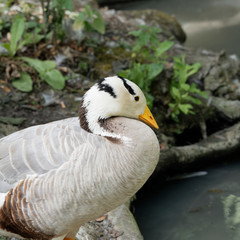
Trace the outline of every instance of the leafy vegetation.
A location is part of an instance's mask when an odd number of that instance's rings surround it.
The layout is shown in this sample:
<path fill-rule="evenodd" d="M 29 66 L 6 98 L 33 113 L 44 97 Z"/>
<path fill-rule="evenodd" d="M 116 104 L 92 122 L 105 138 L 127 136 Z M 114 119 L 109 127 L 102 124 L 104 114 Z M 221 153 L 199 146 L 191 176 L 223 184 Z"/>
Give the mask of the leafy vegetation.
<path fill-rule="evenodd" d="M 0 10 L 0 16 L 3 15 L 0 19 L 0 38 L 4 37 L 3 36 L 3 33 L 1 33 L 5 30 L 3 29 L 9 29 L 11 24 L 10 23 L 8 20 L 8 17 L 2 14 L 4 13 L 1 12 L 1 8 Z"/>
<path fill-rule="evenodd" d="M 182 54 L 181 58 L 175 57 L 174 58 L 174 74 L 173 78 L 171 82 L 170 93 L 172 100 L 169 104 L 169 106 L 171 110 L 171 116 L 173 120 L 178 121 L 180 117 L 178 117 L 181 112 L 185 114 L 193 114 L 195 113 L 193 109 L 193 104 L 197 104 L 198 105 L 202 103 L 196 95 L 200 95 L 202 97 L 206 97 L 206 93 L 198 89 L 195 83 L 189 84 L 188 85 L 187 81 L 189 77 L 197 72 L 201 66 L 200 63 L 195 63 L 192 65 L 185 63 L 185 58 Z"/>
<path fill-rule="evenodd" d="M 10 42 L 9 42 L 2 44 L 3 47 L 7 49 L 10 55 L 11 56 L 13 57 L 20 48 L 24 45 L 24 41 L 19 42 L 23 34 L 24 30 L 24 26 L 25 18 L 21 15 L 15 15 L 13 19 L 13 23 L 11 27 L 11 38 Z"/>
<path fill-rule="evenodd" d="M 163 64 L 166 57 L 166 51 L 170 49 L 173 46 L 174 42 L 168 41 L 159 42 L 157 34 L 161 32 L 161 30 L 155 27 L 141 26 L 139 30 L 130 32 L 136 39 L 135 43 L 132 49 L 133 53 L 132 55 L 133 59 L 129 69 L 120 72 L 119 75 L 126 78 L 130 79 L 138 85 L 143 91 L 146 97 L 148 105 L 151 109 L 153 102 L 154 98 L 151 94 L 150 88 L 152 84 L 152 81 L 154 81 L 158 75 L 162 72 L 164 68 Z"/>
<path fill-rule="evenodd" d="M 73 1 L 71 0 L 40 0 L 43 14 L 43 17 L 44 21 L 43 21 L 45 37 L 48 34 L 52 34 L 54 42 L 58 39 L 63 39 L 65 35 L 65 32 L 64 32 L 62 23 L 65 15 L 65 10 L 73 11 Z"/>
<path fill-rule="evenodd" d="M 26 57 L 21 57 L 21 59 L 23 59 L 25 61 L 38 72 L 41 79 L 45 81 L 52 87 L 55 89 L 60 90 L 64 88 L 65 84 L 65 80 L 60 71 L 56 69 L 56 63 L 53 61 L 47 60 L 43 61 Z M 29 80 L 25 83 L 29 82 Z"/>
<path fill-rule="evenodd" d="M 123 71 L 118 74 L 123 77 L 131 80 L 137 84 L 142 90 L 145 96 L 147 101 L 147 105 L 151 108 L 153 103 L 154 97 L 152 96 L 150 88 L 151 88 L 152 81 L 160 74 L 163 69 L 163 66 L 157 63 L 145 64 L 138 63 L 134 62 L 131 67 L 132 68 Z"/>
<path fill-rule="evenodd" d="M 19 13 L 12 17 L 12 24 L 4 18 L 1 19 L 0 29 L 2 36 L 10 31 L 10 38 L 1 44 L 9 53 L 8 57 L 16 62 L 20 66 L 27 66 L 27 72 L 21 67 L 18 75 L 10 79 L 13 86 L 21 91 L 28 92 L 32 91 L 36 78 L 46 82 L 53 88 L 59 90 L 64 88 L 66 79 L 58 69 L 55 61 L 35 59 L 28 57 L 18 57 L 21 55 L 20 50 L 27 46 L 37 49 L 38 44 L 46 43 L 51 44 L 56 44 L 56 41 L 61 42 L 64 38 L 63 22 L 66 15 L 72 19 L 73 25 L 73 30 L 84 31 L 85 40 L 84 41 L 85 46 L 93 48 L 97 46 L 97 41 L 95 44 L 91 33 L 94 31 L 100 34 L 105 34 L 105 24 L 98 10 L 94 9 L 87 5 L 80 13 L 73 12 L 73 0 L 40 0 L 43 13 L 43 22 L 39 16 L 32 16 L 29 10 L 27 14 Z M 151 87 L 154 80 L 158 78 L 161 73 L 164 69 L 164 63 L 166 63 L 168 58 L 167 51 L 173 46 L 174 42 L 170 40 L 159 41 L 159 34 L 161 31 L 158 27 L 141 26 L 138 30 L 128 33 L 136 40 L 131 48 L 131 56 L 129 68 L 120 72 L 119 75 L 135 82 L 143 91 L 150 109 L 155 98 L 151 95 Z M 188 84 L 187 81 L 190 76 L 198 71 L 200 67 L 199 62 L 189 66 L 186 62 L 183 55 L 181 58 L 175 57 L 173 67 L 174 75 L 170 85 L 170 93 L 171 99 L 169 103 L 169 107 L 172 119 L 178 122 L 180 113 L 187 114 L 194 114 L 194 105 L 202 104 L 198 96 L 205 97 L 205 93 L 199 90 L 195 84 Z M 81 61 L 78 66 L 79 71 L 87 73 L 90 66 L 88 62 Z"/>
<path fill-rule="evenodd" d="M 96 9 L 92 9 L 89 5 L 86 5 L 84 10 L 78 14 L 78 15 L 75 19 L 74 23 L 73 28 L 78 29 L 84 27 L 85 29 L 86 30 L 90 32 L 95 30 L 101 34 L 104 34 L 105 32 L 105 25 L 101 15 L 100 14 Z"/>
<path fill-rule="evenodd" d="M 50 60 L 46 60 L 44 61 L 36 59 L 34 59 L 26 57 L 21 57 L 20 59 L 24 60 L 27 64 L 33 68 L 38 72 L 40 79 L 41 79 L 46 82 L 53 88 L 57 90 L 61 90 L 64 88 L 65 84 L 65 79 L 62 74 L 56 67 L 57 67 L 55 62 Z M 12 81 L 13 86 L 19 90 L 24 92 L 28 92 L 32 91 L 33 86 L 33 82 L 31 77 L 28 73 L 24 72 L 20 72 L 20 78 L 17 78 L 13 80 Z"/>
<path fill-rule="evenodd" d="M 142 89 L 146 97 L 148 106 L 152 107 L 154 98 L 151 94 L 151 87 L 152 83 L 159 75 L 163 71 L 167 56 L 166 53 L 174 44 L 172 41 L 166 40 L 161 43 L 158 39 L 158 34 L 162 31 L 156 27 L 142 26 L 137 30 L 129 33 L 136 38 L 135 43 L 132 49 L 132 54 L 133 60 L 129 69 L 120 72 L 119 75 L 132 80 Z M 180 113 L 189 114 L 194 114 L 193 104 L 202 104 L 196 94 L 206 98 L 206 93 L 197 88 L 196 83 L 188 84 L 187 81 L 189 77 L 198 71 L 201 66 L 198 62 L 192 65 L 185 63 L 185 59 L 183 55 L 182 58 L 174 57 L 174 63 L 173 67 L 174 71 L 174 75 L 170 87 L 171 102 L 169 104 L 172 119 L 178 122 L 178 117 Z"/>
<path fill-rule="evenodd" d="M 10 37 L 9 41 L 1 44 L 8 52 L 8 56 L 21 64 L 19 59 L 24 61 L 28 66 L 34 68 L 38 73 L 40 79 L 48 83 L 53 88 L 59 90 L 63 89 L 65 85 L 65 79 L 62 74 L 57 68 L 55 61 L 45 60 L 46 61 L 25 57 L 17 57 L 19 50 L 28 45 L 36 44 L 43 40 L 47 41 L 52 40 L 54 41 L 58 39 L 62 40 L 64 36 L 63 25 L 62 25 L 66 10 L 73 11 L 73 0 L 40 0 L 43 13 L 43 19 L 42 23 L 38 17 L 29 15 L 17 14 L 13 16 L 10 31 Z M 105 32 L 105 26 L 102 18 L 99 12 L 87 5 L 84 10 L 76 15 L 77 16 L 74 23 L 73 28 L 80 24 L 85 31 L 96 31 L 102 34 Z M 28 92 L 32 91 L 33 87 L 33 81 L 29 73 L 20 71 L 20 76 L 11 80 L 13 86 L 21 91 Z M 5 27 L 9 27 L 3 19 L 1 19 L 1 32 Z M 85 65 L 80 68 L 87 69 Z"/>
<path fill-rule="evenodd" d="M 140 29 L 129 33 L 133 36 L 137 38 L 134 45 L 132 49 L 133 53 L 133 57 L 138 58 L 143 58 L 143 62 L 145 60 L 153 62 L 157 60 L 161 63 L 164 58 L 166 58 L 165 52 L 173 46 L 174 42 L 166 40 L 162 42 L 159 41 L 157 33 L 158 34 L 162 32 L 159 28 L 155 27 L 144 26 L 140 26 Z"/>
<path fill-rule="evenodd" d="M 24 45 L 34 44 L 40 41 L 44 37 L 41 33 L 40 35 L 41 28 L 37 27 L 37 23 L 34 21 L 25 22 L 25 17 L 20 14 L 16 14 L 18 15 L 14 15 L 12 25 L 10 31 L 11 36 L 10 41 L 5 43 L 1 44 L 9 53 L 12 58 L 16 55 L 17 51 L 21 49 Z M 30 29 L 30 30 L 33 30 L 29 32 L 26 31 Z"/>
<path fill-rule="evenodd" d="M 60 71 L 56 69 L 56 63 L 53 61 L 43 61 L 29 58 L 25 57 L 20 58 L 25 61 L 38 72 L 41 79 L 44 80 L 51 86 L 55 89 L 60 90 L 64 88 L 65 84 L 65 80 Z M 11 38 L 10 42 L 2 44 L 8 51 L 11 57 L 15 56 L 18 50 L 26 44 L 36 43 L 36 39 L 34 41 L 29 33 L 26 33 L 24 38 L 25 21 L 25 17 L 21 15 L 15 15 L 13 19 L 13 23 L 11 27 L 10 34 L 11 32 Z M 30 75 L 27 73 L 20 72 L 20 78 L 14 79 L 12 82 L 13 86 L 21 91 L 28 92 L 32 91 L 33 82 Z M 38 41 L 42 38 L 38 34 L 38 30 L 35 30 L 36 36 L 38 37 Z"/>
<path fill-rule="evenodd" d="M 14 79 L 12 82 L 13 86 L 19 90 L 24 92 L 28 92 L 32 91 L 33 82 L 29 74 L 27 73 L 21 72 L 20 74 L 20 78 Z"/>

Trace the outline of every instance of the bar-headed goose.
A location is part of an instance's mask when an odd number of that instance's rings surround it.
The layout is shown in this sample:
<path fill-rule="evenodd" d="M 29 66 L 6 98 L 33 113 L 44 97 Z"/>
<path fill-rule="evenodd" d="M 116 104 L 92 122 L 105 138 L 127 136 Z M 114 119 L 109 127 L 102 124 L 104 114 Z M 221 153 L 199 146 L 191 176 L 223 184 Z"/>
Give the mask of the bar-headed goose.
<path fill-rule="evenodd" d="M 79 111 L 79 118 L 70 118 L 27 128 L 0 139 L 0 175 L 5 193 L 0 193 L 0 234 L 24 238 L 39 239 L 74 239 L 79 227 L 86 222 L 97 218 L 125 202 L 139 190 L 153 172 L 159 157 L 159 143 L 152 129 L 137 119 L 139 119 L 158 129 L 156 122 L 146 105 L 145 97 L 139 87 L 131 81 L 115 76 L 103 79 L 88 90 L 84 96 Z"/>

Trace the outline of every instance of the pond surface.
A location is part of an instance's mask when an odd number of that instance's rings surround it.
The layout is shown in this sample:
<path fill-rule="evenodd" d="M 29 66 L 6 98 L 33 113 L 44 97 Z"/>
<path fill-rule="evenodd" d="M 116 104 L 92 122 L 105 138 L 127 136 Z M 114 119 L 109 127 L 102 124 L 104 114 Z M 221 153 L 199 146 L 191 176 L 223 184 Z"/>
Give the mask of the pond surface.
<path fill-rule="evenodd" d="M 239 45 L 240 41 L 240 0 L 161 0 L 149 0 L 147 1 L 129 1 L 128 3 L 111 5 L 110 8 L 120 9 L 121 10 L 158 9 L 176 17 L 179 21 L 187 34 L 187 40 L 185 45 L 190 47 L 207 49 L 219 52 L 219 51 L 224 50 L 229 54 L 236 54 L 240 57 L 240 49 Z"/>
<path fill-rule="evenodd" d="M 200 177 L 195 177 L 178 180 L 168 181 L 163 186 L 158 189 L 151 192 L 141 191 L 138 195 L 135 204 L 135 216 L 145 240 L 240 240 L 240 162 L 235 162 L 204 170 L 208 173 Z"/>

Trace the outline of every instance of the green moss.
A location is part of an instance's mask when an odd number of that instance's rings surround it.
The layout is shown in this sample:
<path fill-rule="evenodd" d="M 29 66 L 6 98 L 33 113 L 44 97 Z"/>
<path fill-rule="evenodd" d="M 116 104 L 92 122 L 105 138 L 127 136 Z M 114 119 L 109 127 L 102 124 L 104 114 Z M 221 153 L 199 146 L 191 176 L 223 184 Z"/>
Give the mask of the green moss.
<path fill-rule="evenodd" d="M 100 78 L 115 74 L 117 74 L 118 73 L 114 73 L 113 64 L 115 62 L 127 60 L 131 58 L 131 53 L 127 51 L 124 47 L 110 48 L 105 48 L 107 47 L 101 48 L 103 47 L 99 47 L 95 49 L 96 58 L 94 66 L 94 75 L 98 78 Z"/>

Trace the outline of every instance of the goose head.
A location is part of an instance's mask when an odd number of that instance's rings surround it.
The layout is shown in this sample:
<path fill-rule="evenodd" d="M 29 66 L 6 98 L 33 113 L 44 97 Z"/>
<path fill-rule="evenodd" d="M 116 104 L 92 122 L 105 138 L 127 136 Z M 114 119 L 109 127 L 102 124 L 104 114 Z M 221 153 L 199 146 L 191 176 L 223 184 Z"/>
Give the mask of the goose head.
<path fill-rule="evenodd" d="M 79 113 L 81 126 L 86 130 L 93 133 L 101 135 L 110 136 L 106 132 L 101 126 L 101 122 L 102 122 L 112 117 L 116 117 L 120 116 L 135 119 L 139 119 L 144 122 L 153 127 L 158 129 L 158 126 L 146 104 L 146 99 L 143 93 L 139 87 L 134 83 L 124 78 L 117 76 L 109 77 L 103 79 L 91 87 L 84 95 L 82 104 L 81 104 Z"/>

